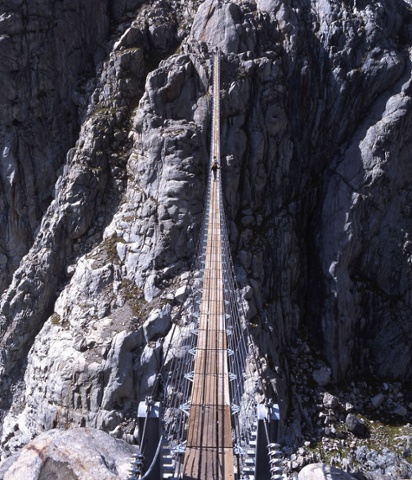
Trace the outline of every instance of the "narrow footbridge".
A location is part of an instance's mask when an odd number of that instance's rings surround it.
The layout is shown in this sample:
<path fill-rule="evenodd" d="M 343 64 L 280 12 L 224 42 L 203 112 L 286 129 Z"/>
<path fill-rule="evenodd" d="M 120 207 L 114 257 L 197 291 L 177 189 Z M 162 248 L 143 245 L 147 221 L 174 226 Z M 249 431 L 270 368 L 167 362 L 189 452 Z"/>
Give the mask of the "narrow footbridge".
<path fill-rule="evenodd" d="M 132 463 L 131 480 L 178 480 L 273 480 L 282 478 L 281 457 L 277 440 L 278 435 L 279 411 L 272 398 L 266 398 L 255 347 L 249 335 L 241 299 L 237 290 L 223 206 L 221 169 L 214 175 L 210 170 L 204 216 L 196 260 L 188 278 L 187 290 L 189 294 L 164 344 L 164 363 L 152 396 L 140 404 L 138 413 L 140 438 L 139 451 Z M 221 54 L 216 48 L 211 56 L 213 79 L 213 106 L 210 168 L 214 159 L 220 160 L 220 72 Z"/>

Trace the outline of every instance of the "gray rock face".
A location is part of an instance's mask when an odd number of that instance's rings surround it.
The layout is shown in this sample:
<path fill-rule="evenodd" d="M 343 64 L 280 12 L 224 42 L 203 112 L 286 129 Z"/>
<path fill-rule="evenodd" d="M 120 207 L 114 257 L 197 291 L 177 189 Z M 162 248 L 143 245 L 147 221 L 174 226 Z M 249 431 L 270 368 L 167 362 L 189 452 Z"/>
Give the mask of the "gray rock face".
<path fill-rule="evenodd" d="M 402 144 L 404 140 L 408 144 L 410 140 L 393 137 L 395 131 L 403 130 L 410 123 L 409 96 L 410 77 L 408 65 L 399 53 L 389 58 L 383 71 L 374 56 L 374 52 L 386 55 L 375 43 L 379 36 L 373 26 L 379 11 L 368 6 L 365 27 L 365 46 L 371 48 L 364 64 L 359 66 L 359 74 L 368 82 L 370 72 L 377 80 L 376 88 L 385 88 L 386 92 L 369 105 L 368 112 L 358 124 L 356 132 L 337 154 L 324 177 L 323 185 L 324 199 L 315 241 L 320 247 L 321 269 L 325 291 L 329 292 L 325 301 L 326 310 L 322 317 L 323 338 L 328 338 L 326 350 L 335 374 L 342 375 L 346 366 L 353 369 L 369 365 L 374 372 L 384 376 L 388 374 L 400 378 L 408 376 L 405 369 L 411 354 L 406 337 L 401 334 L 404 325 L 403 310 L 395 314 L 389 307 L 395 297 L 403 298 L 410 278 L 399 272 L 407 272 L 408 257 L 404 246 L 410 229 L 404 203 L 403 182 L 409 175 L 409 164 L 404 156 Z M 381 41 L 391 49 L 391 29 L 399 26 L 399 17 L 391 11 L 392 22 L 386 25 L 386 35 Z M 354 66 L 341 85 L 349 93 L 358 72 Z M 399 360 L 399 368 L 395 371 L 389 357 L 389 349 Z M 379 328 L 370 327 L 372 319 L 379 316 Z M 376 207 L 380 212 L 371 223 L 371 212 Z M 338 138 L 346 120 L 339 122 L 337 133 Z M 351 364 L 347 354 L 357 358 L 357 365 Z M 382 261 L 378 260 L 383 251 L 387 251 Z M 357 109 L 356 101 L 351 107 L 352 113 Z M 366 332 L 373 331 L 372 340 Z M 335 112 L 344 106 L 336 105 Z M 348 312 L 342 316 L 334 312 Z M 339 76 L 339 68 L 333 71 Z M 400 177 L 394 171 L 403 172 Z M 342 344 L 347 346 L 341 351 Z"/>
<path fill-rule="evenodd" d="M 159 366 L 159 345 L 144 346 L 143 329 L 137 329 L 145 315 L 143 293 L 128 277 L 142 277 L 133 266 L 128 270 L 120 260 L 124 240 L 115 236 L 111 228 L 103 239 L 103 231 L 119 201 L 126 184 L 126 159 L 130 154 L 130 141 L 124 123 L 130 114 L 130 103 L 142 93 L 147 72 L 144 56 L 150 36 L 156 34 L 158 22 L 144 20 L 147 12 L 144 8 L 130 25 L 116 33 L 109 56 L 101 66 L 100 76 L 87 86 L 86 103 L 80 112 L 84 120 L 76 147 L 68 152 L 67 161 L 55 186 L 54 199 L 44 217 L 33 246 L 20 266 L 1 302 L 1 356 L 0 360 L 2 424 L 2 444 L 7 455 L 45 429 L 68 426 L 95 426 L 112 432 L 123 420 L 130 431 L 118 430 L 116 435 L 123 435 L 132 443 L 137 400 L 150 392 Z M 159 29 L 176 31 L 175 18 L 171 17 L 169 22 L 162 22 Z M 67 287 L 60 293 L 62 282 Z M 50 381 L 54 388 L 46 387 Z M 31 354 L 25 360 L 31 346 Z"/>
<path fill-rule="evenodd" d="M 409 56 L 411 21 L 405 3 L 383 0 L 379 2 L 287 1 L 269 0 L 221 2 L 164 1 L 144 2 L 133 0 L 85 5 L 42 1 L 27 5 L 18 0 L 8 0 L 0 9 L 1 36 L 0 201 L 4 228 L 0 234 L 0 266 L 4 291 L 0 304 L 0 385 L 2 421 L 1 446 L 4 456 L 14 453 L 44 429 L 93 426 L 134 443 L 136 404 L 152 391 L 163 354 L 162 340 L 189 291 L 183 284 L 195 254 L 206 189 L 211 112 L 211 68 L 207 42 L 222 49 L 221 121 L 222 177 L 230 239 L 247 316 L 271 387 L 286 411 L 294 411 L 293 428 L 281 432 L 293 442 L 312 419 L 296 404 L 307 392 L 291 398 L 288 386 L 295 373 L 290 346 L 303 333 L 330 365 L 315 369 L 312 376 L 319 385 L 370 375 L 402 381 L 411 381 L 411 224 L 410 151 L 412 140 L 411 62 Z M 397 414 L 406 421 L 411 412 L 405 408 Z"/>
<path fill-rule="evenodd" d="M 74 145 L 78 134 L 77 104 L 85 100 L 81 98 L 80 81 L 90 74 L 105 53 L 103 46 L 109 30 L 108 2 L 93 1 L 86 4 L 76 0 L 70 3 L 54 2 L 53 9 L 49 1 L 23 4 L 22 0 L 10 0 L 0 5 L 0 79 L 0 157 L 1 161 L 0 178 L 0 204 L 2 228 L 0 235 L 0 289 L 4 290 L 23 256 L 28 252 L 45 211 L 52 199 L 54 186 L 68 149 Z"/>
<path fill-rule="evenodd" d="M 134 117 L 134 151 L 129 160 L 128 167 L 130 181 L 124 202 L 106 231 L 105 236 L 116 235 L 122 242 L 119 252 L 125 273 L 140 287 L 144 287 L 145 299 L 150 301 L 160 293 L 157 285 L 183 267 L 193 254 L 196 246 L 195 237 L 202 215 L 202 203 L 205 192 L 207 152 L 205 132 L 208 127 L 208 110 L 209 100 L 206 95 L 207 64 L 199 62 L 192 53 L 167 60 L 156 70 L 149 75 L 146 82 L 146 90 Z M 133 223 L 128 220 L 134 218 Z"/>

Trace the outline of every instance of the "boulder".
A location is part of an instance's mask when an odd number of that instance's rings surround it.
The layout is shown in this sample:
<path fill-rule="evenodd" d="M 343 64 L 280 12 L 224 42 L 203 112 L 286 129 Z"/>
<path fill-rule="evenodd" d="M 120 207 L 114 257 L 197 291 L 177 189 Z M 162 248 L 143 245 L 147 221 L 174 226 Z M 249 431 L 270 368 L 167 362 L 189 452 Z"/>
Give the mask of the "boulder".
<path fill-rule="evenodd" d="M 365 435 L 366 431 L 366 427 L 364 423 L 355 415 L 351 413 L 347 415 L 345 422 L 347 430 L 355 435 L 355 436 L 359 437 L 363 437 Z"/>
<path fill-rule="evenodd" d="M 269 13 L 274 13 L 281 3 L 280 0 L 257 0 L 256 3 L 258 11 Z"/>
<path fill-rule="evenodd" d="M 154 310 L 143 325 L 143 329 L 146 341 L 148 342 L 156 339 L 160 336 L 164 336 L 168 331 L 170 327 L 171 323 L 171 314 L 172 308 L 170 304 L 166 304 L 163 308 Z"/>
<path fill-rule="evenodd" d="M 373 408 L 377 409 L 382 404 L 385 399 L 385 397 L 382 393 L 378 393 L 373 397 L 371 399 L 371 403 L 373 407 Z"/>
<path fill-rule="evenodd" d="M 8 467 L 4 474 L 4 480 L 15 480 L 19 479 L 32 480 L 39 480 L 51 478 L 69 480 L 89 480 L 93 479 L 106 480 L 125 480 L 129 479 L 131 456 L 136 452 L 135 448 L 124 442 L 115 439 L 111 436 L 101 431 L 88 428 L 76 428 L 67 431 L 51 430 L 40 435 L 23 448 L 20 454 L 13 457 L 13 462 Z M 6 460 L 7 464 L 11 462 Z"/>
<path fill-rule="evenodd" d="M 354 477 L 348 473 L 328 465 L 320 463 L 306 465 L 299 473 L 298 478 L 300 480 L 355 480 L 355 477 Z"/>
<path fill-rule="evenodd" d="M 178 288 L 175 293 L 175 298 L 177 302 L 182 303 L 186 298 L 188 291 L 188 289 L 186 285 L 183 286 Z"/>
<path fill-rule="evenodd" d="M 321 367 L 321 368 L 314 370 L 312 374 L 313 378 L 318 385 L 320 386 L 324 386 L 328 385 L 331 379 L 332 370 L 328 367 Z"/>
<path fill-rule="evenodd" d="M 400 417 L 406 417 L 408 413 L 406 408 L 403 406 L 400 405 L 396 407 L 394 411 L 394 414 Z"/>
<path fill-rule="evenodd" d="M 340 404 L 339 399 L 335 396 L 327 392 L 324 394 L 323 401 L 323 405 L 327 408 L 333 409 L 337 408 Z"/>

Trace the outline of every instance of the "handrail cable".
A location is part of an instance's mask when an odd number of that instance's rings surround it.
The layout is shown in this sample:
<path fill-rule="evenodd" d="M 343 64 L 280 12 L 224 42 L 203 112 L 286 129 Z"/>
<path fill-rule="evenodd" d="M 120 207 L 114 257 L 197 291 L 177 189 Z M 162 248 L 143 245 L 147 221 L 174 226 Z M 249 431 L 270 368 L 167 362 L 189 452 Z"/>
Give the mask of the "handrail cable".
<path fill-rule="evenodd" d="M 151 464 L 146 472 L 140 479 L 140 480 L 144 480 L 148 478 L 148 477 L 151 473 L 152 472 L 158 458 L 162 445 L 163 440 L 163 436 L 160 436 L 160 437 L 156 451 L 153 459 Z"/>

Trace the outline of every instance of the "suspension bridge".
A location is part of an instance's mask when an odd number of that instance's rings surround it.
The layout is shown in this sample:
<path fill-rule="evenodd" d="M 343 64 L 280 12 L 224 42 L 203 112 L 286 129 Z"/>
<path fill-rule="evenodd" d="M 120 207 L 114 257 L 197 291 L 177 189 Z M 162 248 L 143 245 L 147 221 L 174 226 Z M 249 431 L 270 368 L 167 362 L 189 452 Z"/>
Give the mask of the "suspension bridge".
<path fill-rule="evenodd" d="M 216 170 L 209 175 L 204 215 L 196 259 L 189 277 L 187 288 L 191 293 L 174 322 L 172 330 L 164 344 L 164 367 L 158 376 L 152 395 L 139 405 L 139 451 L 132 462 L 130 480 L 277 480 L 282 478 L 281 457 L 278 440 L 279 409 L 267 395 L 263 384 L 256 349 L 248 333 L 242 300 L 237 289 L 224 212 L 221 174 Z M 211 55 L 213 86 L 213 104 L 210 167 L 215 159 L 220 161 L 220 78 L 221 52 L 216 48 Z"/>

